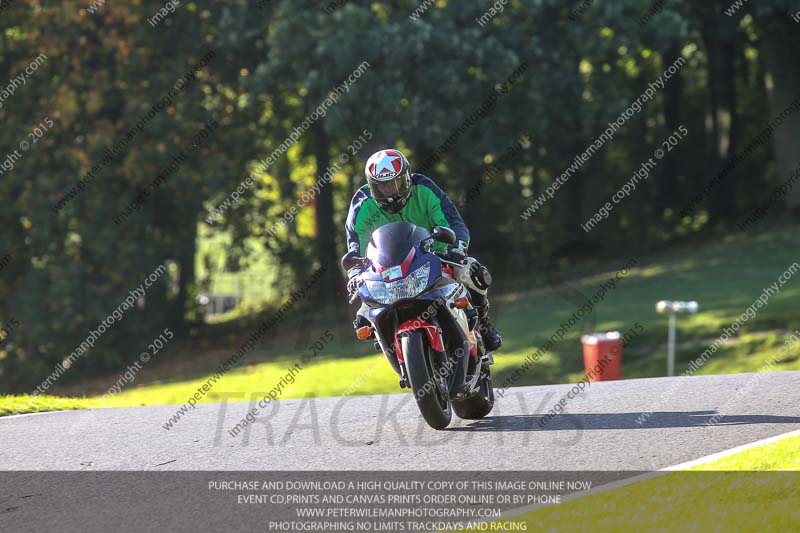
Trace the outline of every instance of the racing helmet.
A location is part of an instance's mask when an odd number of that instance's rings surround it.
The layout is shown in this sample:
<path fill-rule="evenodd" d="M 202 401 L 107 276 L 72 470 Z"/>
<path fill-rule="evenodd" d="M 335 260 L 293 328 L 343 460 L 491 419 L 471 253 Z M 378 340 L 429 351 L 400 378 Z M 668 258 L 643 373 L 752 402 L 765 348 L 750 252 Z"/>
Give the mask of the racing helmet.
<path fill-rule="evenodd" d="M 400 212 L 407 202 L 411 195 L 411 175 L 409 162 L 400 151 L 393 149 L 386 149 L 374 153 L 367 161 L 365 168 L 365 176 L 373 198 L 383 210 L 395 214 Z"/>

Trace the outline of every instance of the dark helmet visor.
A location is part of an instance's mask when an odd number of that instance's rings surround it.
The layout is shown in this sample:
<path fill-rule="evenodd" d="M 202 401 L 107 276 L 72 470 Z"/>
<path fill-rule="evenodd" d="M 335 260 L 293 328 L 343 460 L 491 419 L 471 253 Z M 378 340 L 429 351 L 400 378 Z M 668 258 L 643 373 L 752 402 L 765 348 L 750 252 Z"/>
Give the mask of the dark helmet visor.
<path fill-rule="evenodd" d="M 410 191 L 410 178 L 407 172 L 390 180 L 382 181 L 371 181 L 370 186 L 373 197 L 380 203 L 392 203 L 397 202 L 406 197 Z"/>

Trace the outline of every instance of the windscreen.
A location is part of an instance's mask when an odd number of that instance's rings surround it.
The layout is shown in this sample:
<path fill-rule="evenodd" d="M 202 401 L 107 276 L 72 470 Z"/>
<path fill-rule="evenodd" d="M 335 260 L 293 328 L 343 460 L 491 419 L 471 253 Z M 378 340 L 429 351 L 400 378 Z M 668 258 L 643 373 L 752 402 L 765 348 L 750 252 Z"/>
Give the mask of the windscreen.
<path fill-rule="evenodd" d="M 380 227 L 373 232 L 367 250 L 367 257 L 373 262 L 385 267 L 390 267 L 402 264 L 411 250 L 420 240 L 431 235 L 426 229 L 407 222 L 394 222 Z"/>

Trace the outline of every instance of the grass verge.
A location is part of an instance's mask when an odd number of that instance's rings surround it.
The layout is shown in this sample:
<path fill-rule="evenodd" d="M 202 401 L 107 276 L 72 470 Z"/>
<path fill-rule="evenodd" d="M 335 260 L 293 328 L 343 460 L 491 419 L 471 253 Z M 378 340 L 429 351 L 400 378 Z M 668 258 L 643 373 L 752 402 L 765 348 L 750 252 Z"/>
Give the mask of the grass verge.
<path fill-rule="evenodd" d="M 629 531 L 735 531 L 739 532 L 800 531 L 800 436 L 793 436 L 737 453 L 684 471 L 667 474 L 620 488 L 545 507 L 508 520 L 527 524 L 529 531 L 583 531 L 606 532 Z"/>
<path fill-rule="evenodd" d="M 0 416 L 7 416 L 21 414 L 66 410 L 85 409 L 99 406 L 97 401 L 91 399 L 79 398 L 68 398 L 52 396 L 34 396 L 30 395 L 14 396 L 5 395 L 0 397 Z"/>

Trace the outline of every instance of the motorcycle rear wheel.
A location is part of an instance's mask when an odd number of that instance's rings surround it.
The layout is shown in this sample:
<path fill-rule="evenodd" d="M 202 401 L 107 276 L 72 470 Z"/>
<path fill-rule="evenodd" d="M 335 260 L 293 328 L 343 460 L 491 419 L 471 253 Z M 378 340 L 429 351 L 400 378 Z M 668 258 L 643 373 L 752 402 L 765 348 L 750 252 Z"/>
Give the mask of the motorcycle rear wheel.
<path fill-rule="evenodd" d="M 424 334 L 420 331 L 411 331 L 402 337 L 401 342 L 403 356 L 411 388 L 419 410 L 428 425 L 434 429 L 440 430 L 446 428 L 452 420 L 452 403 L 449 398 L 446 386 L 446 378 L 448 374 L 443 366 L 443 362 L 430 347 Z"/>

